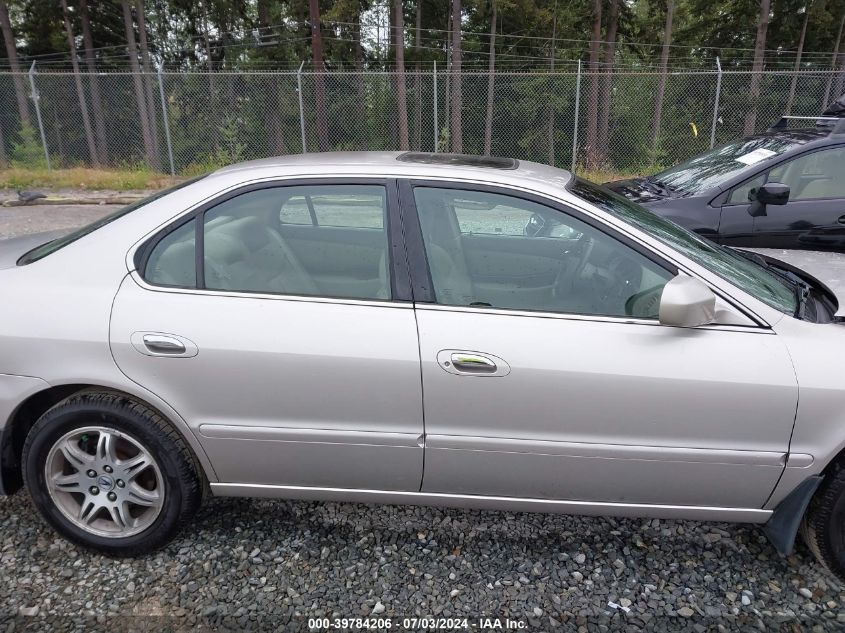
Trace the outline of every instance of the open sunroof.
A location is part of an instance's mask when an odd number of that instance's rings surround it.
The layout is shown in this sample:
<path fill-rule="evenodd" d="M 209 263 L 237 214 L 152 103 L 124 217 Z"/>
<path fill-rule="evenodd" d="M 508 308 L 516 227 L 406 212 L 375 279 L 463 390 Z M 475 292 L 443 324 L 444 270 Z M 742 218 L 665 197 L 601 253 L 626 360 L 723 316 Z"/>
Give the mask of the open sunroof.
<path fill-rule="evenodd" d="M 476 167 L 512 170 L 518 168 L 518 161 L 514 159 L 498 157 L 445 153 L 415 152 L 408 152 L 398 155 L 397 160 L 404 162 L 413 163 Z"/>

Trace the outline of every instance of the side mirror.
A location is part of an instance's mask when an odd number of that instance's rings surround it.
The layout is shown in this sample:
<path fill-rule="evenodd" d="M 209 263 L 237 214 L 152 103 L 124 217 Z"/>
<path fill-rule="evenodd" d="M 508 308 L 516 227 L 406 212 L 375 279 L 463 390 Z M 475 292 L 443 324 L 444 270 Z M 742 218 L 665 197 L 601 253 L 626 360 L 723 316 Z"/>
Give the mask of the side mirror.
<path fill-rule="evenodd" d="M 770 182 L 763 185 L 756 190 L 756 200 L 762 204 L 783 205 L 788 203 L 790 195 L 790 187 L 784 184 L 775 182 Z"/>
<path fill-rule="evenodd" d="M 766 216 L 766 205 L 784 205 L 788 203 L 790 195 L 790 187 L 784 184 L 775 182 L 769 182 L 755 189 L 750 190 L 748 196 L 751 203 L 748 210 L 749 214 L 753 217 Z"/>
<path fill-rule="evenodd" d="M 712 290 L 701 281 L 680 273 L 665 285 L 662 292 L 659 309 L 659 322 L 664 325 L 692 328 L 708 324 L 714 322 L 716 313 L 716 297 Z"/>
<path fill-rule="evenodd" d="M 525 236 L 534 237 L 541 233 L 546 224 L 546 220 L 541 214 L 533 213 L 530 217 L 524 228 L 523 232 Z"/>

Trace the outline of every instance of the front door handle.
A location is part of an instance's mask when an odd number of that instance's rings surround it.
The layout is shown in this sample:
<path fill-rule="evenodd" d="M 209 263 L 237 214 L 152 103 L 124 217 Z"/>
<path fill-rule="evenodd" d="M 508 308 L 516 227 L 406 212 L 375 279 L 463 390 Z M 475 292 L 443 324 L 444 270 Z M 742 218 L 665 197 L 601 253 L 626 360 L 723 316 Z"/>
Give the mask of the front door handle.
<path fill-rule="evenodd" d="M 838 218 L 838 223 L 841 224 L 845 224 L 845 215 L 843 215 Z"/>
<path fill-rule="evenodd" d="M 454 352 L 450 356 L 450 360 L 454 368 L 460 371 L 470 373 L 494 373 L 497 369 L 496 363 L 491 359 L 483 355 L 470 353 Z"/>
<path fill-rule="evenodd" d="M 445 349 L 437 353 L 437 364 L 445 371 L 454 375 L 477 376 L 504 376 L 510 373 L 510 366 L 502 359 L 494 355 L 467 350 Z"/>
<path fill-rule="evenodd" d="M 131 343 L 138 352 L 147 356 L 188 357 L 197 356 L 198 350 L 196 344 L 184 337 L 166 333 L 149 332 L 134 332 L 131 336 Z"/>

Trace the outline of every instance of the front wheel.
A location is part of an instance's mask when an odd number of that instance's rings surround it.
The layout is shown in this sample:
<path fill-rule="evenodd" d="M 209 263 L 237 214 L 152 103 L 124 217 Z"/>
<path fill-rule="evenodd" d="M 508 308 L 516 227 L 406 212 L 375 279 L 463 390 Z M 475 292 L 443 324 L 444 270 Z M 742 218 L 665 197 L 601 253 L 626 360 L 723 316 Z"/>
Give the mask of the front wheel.
<path fill-rule="evenodd" d="M 23 457 L 25 482 L 36 507 L 56 530 L 71 541 L 113 555 L 135 555 L 145 553 L 164 545 L 192 518 L 201 503 L 204 484 L 189 449 L 179 434 L 157 413 L 144 405 L 115 393 L 83 392 L 61 402 L 45 413 L 30 430 L 25 443 Z"/>
<path fill-rule="evenodd" d="M 817 559 L 840 579 L 845 581 L 845 459 L 840 459 L 831 465 L 821 485 L 815 494 L 803 519 L 801 529 L 804 540 Z"/>

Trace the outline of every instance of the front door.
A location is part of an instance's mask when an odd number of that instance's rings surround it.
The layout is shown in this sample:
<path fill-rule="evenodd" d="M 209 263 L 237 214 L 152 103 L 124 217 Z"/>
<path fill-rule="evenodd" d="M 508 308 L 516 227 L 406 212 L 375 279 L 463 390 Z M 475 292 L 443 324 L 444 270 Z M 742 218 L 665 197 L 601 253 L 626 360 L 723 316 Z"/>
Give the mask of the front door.
<path fill-rule="evenodd" d="M 662 287 L 676 271 L 616 235 L 599 229 L 572 210 L 501 189 L 472 190 L 420 183 L 407 190 L 408 207 L 416 206 L 436 301 L 417 305 L 425 403 L 426 451 L 423 492 L 570 500 L 760 508 L 780 477 L 795 415 L 798 388 L 784 345 L 768 329 L 715 326 L 691 329 L 661 326 L 656 319 Z"/>
<path fill-rule="evenodd" d="M 729 223 L 731 218 L 745 222 L 749 211 L 748 195 L 767 181 L 781 183 L 790 186 L 789 202 L 784 205 L 766 205 L 764 214 L 753 218 L 753 239 L 749 242 L 734 242 L 740 245 L 768 248 L 845 251 L 845 147 L 837 146 L 806 153 L 784 162 L 738 187 L 729 194 L 728 205 L 722 208 L 722 220 Z"/>
<path fill-rule="evenodd" d="M 140 272 L 127 276 L 115 299 L 111 328 L 111 347 L 117 364 L 127 376 L 159 395 L 184 417 L 201 442 L 221 482 L 418 491 L 422 474 L 422 407 L 416 327 L 412 304 L 398 300 L 388 247 L 388 183 L 351 184 L 275 185 L 246 191 L 207 206 L 156 243 Z"/>

